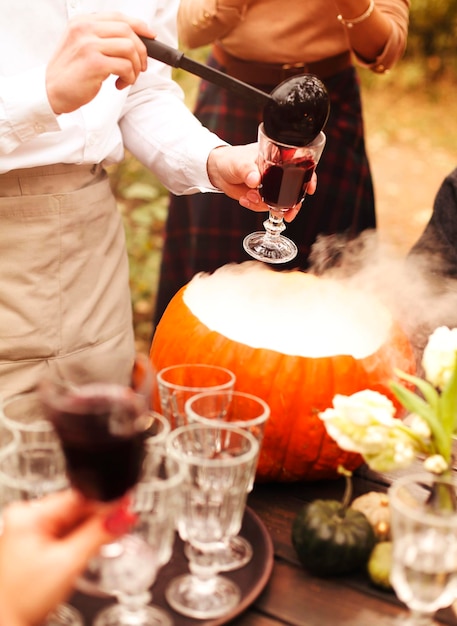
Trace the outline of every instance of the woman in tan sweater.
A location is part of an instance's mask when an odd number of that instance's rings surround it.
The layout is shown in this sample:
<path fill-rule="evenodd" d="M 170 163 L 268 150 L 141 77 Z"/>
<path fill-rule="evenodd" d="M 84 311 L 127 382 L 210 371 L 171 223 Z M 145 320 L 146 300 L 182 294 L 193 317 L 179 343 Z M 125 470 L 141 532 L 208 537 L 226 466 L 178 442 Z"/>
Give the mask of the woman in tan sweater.
<path fill-rule="evenodd" d="M 372 179 L 365 147 L 362 107 L 356 64 L 381 74 L 387 71 L 403 56 L 407 39 L 410 0 L 315 0 L 291 2 L 280 0 L 181 0 L 179 15 L 179 31 L 182 45 L 192 49 L 212 43 L 208 64 L 268 92 L 285 79 L 306 72 L 317 75 L 326 85 L 331 98 L 331 113 L 325 129 L 327 144 L 318 167 L 318 187 L 315 195 L 307 197 L 303 208 L 287 228 L 287 234 L 298 246 L 300 255 L 292 261 L 275 269 L 307 268 L 310 249 L 319 234 L 343 233 L 352 238 L 363 230 L 376 227 L 375 206 Z M 219 194 L 198 194 L 193 196 L 171 197 L 169 208 L 155 317 L 156 324 L 174 293 L 199 271 L 212 271 L 223 264 L 250 259 L 241 246 L 244 236 L 255 230 L 262 230 L 265 215 L 242 211 L 237 203 Z M 194 113 L 207 126 L 228 142 L 237 144 L 255 141 L 262 112 L 259 107 L 202 80 Z"/>

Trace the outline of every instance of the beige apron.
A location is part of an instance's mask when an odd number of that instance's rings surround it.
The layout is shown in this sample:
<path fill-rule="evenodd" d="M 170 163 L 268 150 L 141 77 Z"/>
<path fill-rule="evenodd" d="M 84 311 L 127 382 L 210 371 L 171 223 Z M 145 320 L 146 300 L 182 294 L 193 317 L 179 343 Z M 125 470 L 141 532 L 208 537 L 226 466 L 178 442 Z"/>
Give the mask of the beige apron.
<path fill-rule="evenodd" d="M 55 165 L 11 172 L 0 177 L 0 397 L 32 388 L 44 375 L 58 374 L 78 382 L 93 380 L 125 383 L 129 380 L 134 350 L 128 264 L 123 226 L 106 172 L 99 166 Z"/>

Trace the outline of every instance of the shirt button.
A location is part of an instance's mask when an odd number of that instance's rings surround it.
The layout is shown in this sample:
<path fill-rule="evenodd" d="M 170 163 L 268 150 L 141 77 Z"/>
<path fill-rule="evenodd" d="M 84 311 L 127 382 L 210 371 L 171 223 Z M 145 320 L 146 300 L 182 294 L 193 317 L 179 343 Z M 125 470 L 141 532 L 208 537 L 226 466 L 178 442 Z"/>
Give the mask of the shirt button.
<path fill-rule="evenodd" d="M 378 64 L 380 65 L 375 66 L 374 70 L 378 73 L 384 73 L 386 70 L 385 66 L 382 64 Z"/>
<path fill-rule="evenodd" d="M 45 132 L 45 128 L 43 124 L 41 123 L 36 122 L 34 125 L 34 129 L 37 134 L 41 134 L 41 133 Z"/>

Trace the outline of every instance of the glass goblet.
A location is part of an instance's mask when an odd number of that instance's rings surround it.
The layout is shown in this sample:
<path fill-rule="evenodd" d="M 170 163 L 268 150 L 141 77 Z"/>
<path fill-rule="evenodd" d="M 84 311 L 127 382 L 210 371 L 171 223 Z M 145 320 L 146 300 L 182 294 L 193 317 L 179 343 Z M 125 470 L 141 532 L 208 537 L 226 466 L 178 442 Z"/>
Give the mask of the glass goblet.
<path fill-rule="evenodd" d="M 146 421 L 146 427 L 143 435 L 144 439 L 145 453 L 141 470 L 141 479 L 142 483 L 149 478 L 158 474 L 161 469 L 166 447 L 166 440 L 171 428 L 167 419 L 159 413 L 152 411 L 147 411 L 145 415 Z M 83 575 L 78 579 L 77 588 L 87 594 L 92 595 L 97 595 L 108 596 L 113 594 L 107 586 L 102 584 L 102 568 L 105 557 L 109 560 L 121 551 L 116 542 L 113 542 L 102 547 L 100 551 L 90 561 Z M 136 543 L 130 542 L 130 549 L 134 547 Z"/>
<path fill-rule="evenodd" d="M 38 394 L 33 391 L 6 398 L 2 405 L 1 418 L 4 427 L 1 439 L 7 442 L 7 431 L 14 433 L 14 443 L 7 444 L 0 452 L 0 482 L 1 506 L 16 500 L 32 500 L 62 489 L 69 486 L 65 471 L 65 460 L 58 437 L 46 417 Z M 67 603 L 60 603 L 48 617 L 44 626 L 83 626 L 83 620 L 80 612 Z"/>
<path fill-rule="evenodd" d="M 184 469 L 183 496 L 177 519 L 178 532 L 182 540 L 190 543 L 192 549 L 189 553 L 189 573 L 173 578 L 165 590 L 166 598 L 171 607 L 180 614 L 197 619 L 210 619 L 220 617 L 231 611 L 239 602 L 241 595 L 238 585 L 225 576 L 219 574 L 217 551 L 224 548 L 229 538 L 239 533 L 245 509 L 248 487 L 257 458 L 259 447 L 257 439 L 247 430 L 227 427 L 223 424 L 217 426 L 195 423 L 172 430 L 168 438 L 167 455 L 177 460 Z"/>
<path fill-rule="evenodd" d="M 264 400 L 254 395 L 238 391 L 229 392 L 225 391 L 211 391 L 198 394 L 186 401 L 185 409 L 189 423 L 213 424 L 217 421 L 222 423 L 227 427 L 247 429 L 257 439 L 260 451 L 264 433 L 265 425 L 270 415 L 270 408 Z M 243 537 L 239 535 L 229 537 L 225 548 L 218 551 L 219 571 L 229 571 L 240 568 L 248 563 L 252 557 L 253 552 L 251 544 Z M 248 486 L 248 493 L 252 490 L 254 484 L 256 468 L 256 464 L 253 468 L 251 479 Z M 192 549 L 190 544 L 186 544 L 186 553 Z"/>
<path fill-rule="evenodd" d="M 323 151 L 327 139 L 322 131 L 312 142 L 304 146 L 296 146 L 280 143 L 267 136 L 262 122 L 258 130 L 258 142 L 259 146 L 258 165 L 262 177 L 259 191 L 263 200 L 269 206 L 269 217 L 264 223 L 265 231 L 254 232 L 246 236 L 243 242 L 244 249 L 255 259 L 272 264 L 283 263 L 290 261 L 297 255 L 298 249 L 294 242 L 280 234 L 285 228 L 283 216 L 285 211 L 303 202 L 310 181 Z"/>
<path fill-rule="evenodd" d="M 172 626 L 172 619 L 165 610 L 150 604 L 151 598 L 150 588 L 154 583 L 160 568 L 170 560 L 175 536 L 175 519 L 182 495 L 183 470 L 176 460 L 163 458 L 160 467 L 148 464 L 149 471 L 144 473 L 132 492 L 131 510 L 135 513 L 137 518 L 134 528 L 111 547 L 111 553 L 105 552 L 101 564 L 101 585 L 117 597 L 118 603 L 103 610 L 95 617 L 94 626 L 130 626 L 134 624 L 144 626 Z"/>
<path fill-rule="evenodd" d="M 395 480 L 389 490 L 389 501 L 391 513 L 391 527 L 393 546 L 393 558 L 391 576 L 391 583 L 399 598 L 407 605 L 411 612 L 411 625 L 432 624 L 434 613 L 439 609 L 451 605 L 457 596 L 457 513 L 446 506 L 439 506 L 439 499 L 435 503 L 435 498 L 441 489 L 444 496 L 449 488 L 455 491 L 455 485 L 450 478 L 441 477 L 428 473 L 407 475 Z"/>
<path fill-rule="evenodd" d="M 167 367 L 159 371 L 157 375 L 157 382 L 161 408 L 161 413 L 169 419 L 172 429 L 186 424 L 185 404 L 186 400 L 197 393 L 209 390 L 232 390 L 235 383 L 235 375 L 229 370 L 218 365 L 199 364 L 180 364 Z"/>
<path fill-rule="evenodd" d="M 54 427 L 60 440 L 65 457 L 67 474 L 72 486 L 89 499 L 101 501 L 112 501 L 122 497 L 135 485 L 139 478 L 145 451 L 144 440 L 148 422 L 147 412 L 143 398 L 135 393 L 130 387 L 107 383 L 89 383 L 77 386 L 45 380 L 40 387 L 40 395 L 47 417 Z"/>
<path fill-rule="evenodd" d="M 46 418 L 38 393 L 34 391 L 9 396 L 2 402 L 0 418 L 6 428 L 16 434 L 18 445 L 14 447 L 14 454 L 9 456 L 9 470 L 28 484 L 28 500 L 32 497 L 39 497 L 48 493 L 65 488 L 68 482 L 65 473 L 65 461 L 59 440 L 52 426 Z"/>
<path fill-rule="evenodd" d="M 12 450 L 17 447 L 20 440 L 18 432 L 15 429 L 14 431 L 6 427 L 6 428 L 0 426 L 0 458 L 4 455 L 9 453 Z M 0 423 L 1 425 L 1 418 Z"/>

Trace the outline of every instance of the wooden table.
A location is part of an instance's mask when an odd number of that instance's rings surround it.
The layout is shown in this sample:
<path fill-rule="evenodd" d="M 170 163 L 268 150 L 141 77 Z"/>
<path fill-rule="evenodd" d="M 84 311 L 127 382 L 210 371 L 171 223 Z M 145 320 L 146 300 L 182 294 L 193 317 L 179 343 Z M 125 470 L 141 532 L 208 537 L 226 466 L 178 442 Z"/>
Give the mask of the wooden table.
<path fill-rule="evenodd" d="M 299 563 L 290 538 L 293 518 L 303 503 L 319 498 L 341 499 L 344 489 L 344 478 L 331 481 L 307 482 L 288 484 L 257 484 L 249 497 L 248 504 L 263 522 L 272 538 L 274 549 L 274 564 L 271 578 L 262 592 L 246 611 L 229 623 L 235 626 L 334 626 L 338 624 L 345 626 L 401 626 L 408 615 L 407 609 L 397 599 L 394 593 L 378 589 L 371 585 L 366 574 L 360 573 L 350 576 L 327 578 L 316 578 L 307 573 Z M 363 470 L 353 477 L 354 497 L 368 491 L 385 491 L 389 482 L 389 477 L 380 476 L 368 471 Z M 72 602 L 85 613 L 86 626 L 91 625 L 93 615 L 101 606 L 101 600 L 76 593 Z M 457 626 L 457 618 L 451 608 L 437 612 L 436 623 Z M 194 625 L 206 624 L 195 620 Z"/>

